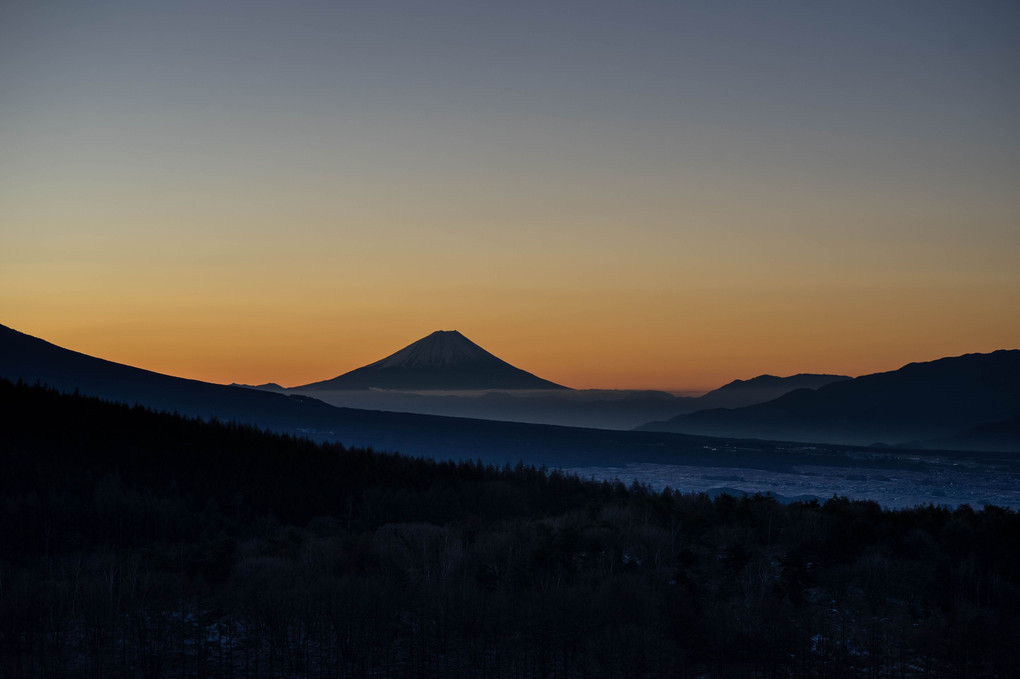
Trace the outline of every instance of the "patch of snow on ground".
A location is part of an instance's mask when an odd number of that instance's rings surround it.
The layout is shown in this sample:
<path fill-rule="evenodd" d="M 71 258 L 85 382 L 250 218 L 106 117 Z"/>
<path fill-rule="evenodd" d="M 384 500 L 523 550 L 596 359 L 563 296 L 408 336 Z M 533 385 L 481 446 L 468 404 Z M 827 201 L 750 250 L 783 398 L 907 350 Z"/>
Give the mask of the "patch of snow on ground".
<path fill-rule="evenodd" d="M 725 492 L 732 494 L 771 493 L 784 502 L 816 498 L 823 501 L 837 495 L 853 499 L 872 500 L 887 508 L 906 508 L 928 503 L 952 507 L 968 504 L 977 509 L 987 504 L 1020 510 L 1020 480 L 1015 473 L 1004 473 L 993 468 L 960 468 L 956 465 L 933 466 L 919 471 L 821 466 L 799 466 L 789 473 L 730 467 L 706 467 L 645 463 L 638 463 L 620 467 L 568 467 L 564 472 L 599 481 L 618 479 L 627 484 L 635 480 L 659 490 L 667 487 L 684 492 L 703 492 L 713 495 Z"/>

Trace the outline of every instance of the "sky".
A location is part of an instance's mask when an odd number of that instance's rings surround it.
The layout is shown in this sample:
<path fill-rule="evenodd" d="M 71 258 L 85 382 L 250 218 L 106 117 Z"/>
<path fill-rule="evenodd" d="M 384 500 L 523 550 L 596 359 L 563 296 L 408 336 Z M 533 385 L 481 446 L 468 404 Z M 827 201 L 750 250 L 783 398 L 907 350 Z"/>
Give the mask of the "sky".
<path fill-rule="evenodd" d="M 0 4 L 0 323 L 78 351 L 166 373 L 217 382 L 301 384 L 326 379 L 385 356 L 435 330 L 458 330 L 489 351 L 544 378 L 578 388 L 700 390 L 763 373 L 824 372 L 857 375 L 950 355 L 1020 346 L 1020 2 L 1004 1 L 707 2 L 357 1 L 50 2 L 7 0 Z"/>

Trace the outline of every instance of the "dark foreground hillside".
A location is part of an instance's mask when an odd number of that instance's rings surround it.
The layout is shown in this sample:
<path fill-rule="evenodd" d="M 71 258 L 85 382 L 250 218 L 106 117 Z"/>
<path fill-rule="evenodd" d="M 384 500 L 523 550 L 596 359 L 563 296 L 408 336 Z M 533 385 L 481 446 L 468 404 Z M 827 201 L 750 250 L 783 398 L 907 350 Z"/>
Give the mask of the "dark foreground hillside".
<path fill-rule="evenodd" d="M 502 469 L 471 463 L 439 463 L 309 442 L 222 424 L 211 424 L 0 381 L 0 677 L 146 677 L 1009 677 L 1020 661 L 1020 515 L 993 507 L 883 511 L 874 503 L 845 501 L 784 505 L 762 496 L 737 500 L 588 482 L 519 465 Z"/>

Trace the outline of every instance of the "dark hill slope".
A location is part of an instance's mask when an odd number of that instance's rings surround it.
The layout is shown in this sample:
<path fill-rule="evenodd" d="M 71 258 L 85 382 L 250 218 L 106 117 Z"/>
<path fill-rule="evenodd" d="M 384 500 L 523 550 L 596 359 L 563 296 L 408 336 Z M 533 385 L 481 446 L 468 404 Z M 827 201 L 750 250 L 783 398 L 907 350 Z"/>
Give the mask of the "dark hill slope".
<path fill-rule="evenodd" d="M 911 363 L 896 371 L 874 374 L 829 384 L 815 390 L 797 390 L 769 402 L 737 409 L 705 410 L 640 427 L 644 431 L 671 431 L 691 434 L 862 445 L 874 442 L 899 443 L 944 437 L 987 422 L 1005 420 L 1020 413 L 1020 350 L 1002 350 L 987 354 L 970 354 L 922 363 Z"/>
<path fill-rule="evenodd" d="M 483 484 L 497 477 L 518 481 L 529 487 L 510 508 L 521 508 L 536 499 L 535 490 L 556 481 L 533 468 L 503 474 L 498 467 L 484 469 L 469 462 L 456 465 L 332 444 L 322 444 L 242 426 L 208 422 L 24 384 L 15 384 L 0 378 L 0 403 L 4 405 L 0 433 L 0 497 L 22 497 L 31 491 L 52 498 L 55 492 L 74 495 L 87 502 L 97 500 L 111 514 L 110 495 L 127 490 L 144 495 L 142 502 L 135 494 L 132 517 L 117 517 L 96 528 L 104 539 L 124 538 L 124 526 L 154 528 L 138 520 L 153 506 L 166 511 L 155 499 L 170 497 L 187 504 L 187 525 L 192 526 L 198 513 L 221 506 L 232 519 L 239 513 L 255 518 L 271 512 L 275 517 L 304 524 L 315 516 L 346 515 L 351 511 L 350 498 L 359 496 L 368 488 L 417 492 L 436 486 Z M 42 530 L 32 530 L 23 518 L 0 510 L 0 535 L 22 534 L 15 542 L 42 545 Z M 448 506 L 424 507 L 428 519 L 446 521 L 455 519 Z M 542 501 L 552 506 L 562 502 L 563 488 L 548 488 Z M 470 512 L 481 514 L 492 501 L 479 491 Z M 67 547 L 93 549 L 100 540 L 85 540 Z M 70 530 L 66 537 L 79 542 L 82 537 Z M 142 530 L 121 547 L 143 537 Z M 47 536 L 48 547 L 61 548 Z"/>
<path fill-rule="evenodd" d="M 0 376 L 12 381 L 22 380 L 30 385 L 38 382 L 58 390 L 71 392 L 75 391 L 113 401 L 129 404 L 141 404 L 157 410 L 176 411 L 185 415 L 259 424 L 264 427 L 286 430 L 305 426 L 322 418 L 332 417 L 337 409 L 307 397 L 292 397 L 238 387 L 219 385 L 166 375 L 109 361 L 66 349 L 0 325 Z"/>
<path fill-rule="evenodd" d="M 295 389 L 310 390 L 379 389 L 414 391 L 439 390 L 526 389 L 567 389 L 562 386 L 535 376 L 500 359 L 482 348 L 457 331 L 436 331 L 387 357 L 329 380 L 303 385 Z"/>

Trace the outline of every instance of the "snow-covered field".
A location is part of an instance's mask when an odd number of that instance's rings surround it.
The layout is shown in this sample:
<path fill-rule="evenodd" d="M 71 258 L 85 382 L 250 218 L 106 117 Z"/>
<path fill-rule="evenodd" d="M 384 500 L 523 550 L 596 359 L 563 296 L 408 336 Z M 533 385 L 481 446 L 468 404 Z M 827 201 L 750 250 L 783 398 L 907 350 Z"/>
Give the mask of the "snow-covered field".
<path fill-rule="evenodd" d="M 770 493 L 785 501 L 805 500 L 816 498 L 823 501 L 835 495 L 876 501 L 885 508 L 901 508 L 930 503 L 952 507 L 968 504 L 977 509 L 987 504 L 1020 510 L 1020 475 L 1014 465 L 998 465 L 969 460 L 933 457 L 917 459 L 917 469 L 900 469 L 828 466 L 796 466 L 790 473 L 731 467 L 708 467 L 645 463 L 630 464 L 624 467 L 574 467 L 563 471 L 599 481 L 618 479 L 628 484 L 635 480 L 659 490 L 667 486 L 685 492 L 704 492 L 713 495 L 723 492 L 736 495 L 743 493 Z"/>

